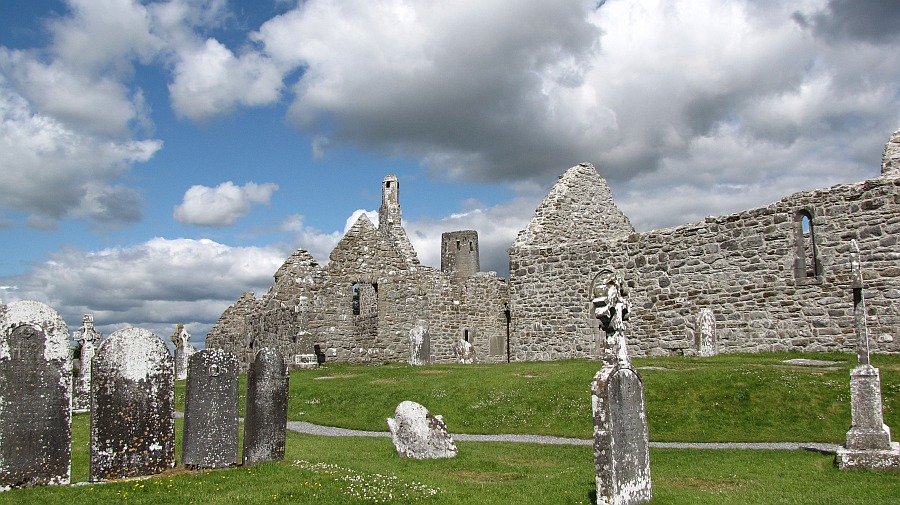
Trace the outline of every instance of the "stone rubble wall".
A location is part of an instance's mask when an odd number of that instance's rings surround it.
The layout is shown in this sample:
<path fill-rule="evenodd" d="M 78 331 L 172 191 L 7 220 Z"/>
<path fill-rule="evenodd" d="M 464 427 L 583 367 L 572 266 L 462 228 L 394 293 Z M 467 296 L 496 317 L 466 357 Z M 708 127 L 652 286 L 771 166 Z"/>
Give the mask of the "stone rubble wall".
<path fill-rule="evenodd" d="M 854 351 L 849 255 L 850 239 L 857 239 L 861 249 L 870 334 L 874 352 L 900 353 L 900 178 L 883 177 L 873 180 L 791 195 L 770 206 L 714 218 L 698 223 L 606 240 L 601 234 L 593 240 L 557 244 L 521 244 L 510 249 L 510 297 L 513 325 L 511 344 L 515 360 L 534 360 L 596 357 L 598 343 L 589 309 L 589 291 L 592 278 L 606 265 L 621 273 L 630 289 L 634 309 L 628 331 L 629 351 L 636 356 L 695 354 L 696 318 L 704 307 L 715 313 L 719 352 L 806 351 Z M 813 230 L 820 275 L 806 279 L 796 273 L 797 236 L 801 231 L 795 216 L 803 209 L 813 216 Z"/>

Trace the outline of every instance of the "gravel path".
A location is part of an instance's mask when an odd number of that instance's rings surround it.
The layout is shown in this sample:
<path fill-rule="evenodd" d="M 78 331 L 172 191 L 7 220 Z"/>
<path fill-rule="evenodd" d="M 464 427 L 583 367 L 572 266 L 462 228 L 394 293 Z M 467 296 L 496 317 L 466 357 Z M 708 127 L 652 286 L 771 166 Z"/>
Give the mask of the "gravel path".
<path fill-rule="evenodd" d="M 775 450 L 809 450 L 827 453 L 833 453 L 837 451 L 838 445 L 823 443 L 807 443 L 793 442 L 771 443 L 689 443 L 667 442 L 651 442 L 650 446 L 654 448 L 701 449 L 719 450 L 724 449 Z M 453 434 L 454 441 L 495 442 L 515 442 L 557 445 L 592 445 L 593 441 L 589 439 L 570 438 L 534 435 L 489 435 Z M 290 421 L 286 424 L 288 429 L 299 433 L 326 436 L 390 437 L 390 432 L 352 430 L 348 429 L 324 426 L 300 421 Z"/>

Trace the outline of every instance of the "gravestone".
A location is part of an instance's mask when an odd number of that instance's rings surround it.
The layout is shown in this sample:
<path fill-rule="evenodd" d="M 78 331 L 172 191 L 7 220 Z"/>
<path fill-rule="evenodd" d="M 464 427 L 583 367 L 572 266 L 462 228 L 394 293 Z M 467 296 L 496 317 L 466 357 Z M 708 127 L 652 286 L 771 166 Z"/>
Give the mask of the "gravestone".
<path fill-rule="evenodd" d="M 188 366 L 182 447 L 182 463 L 187 467 L 193 469 L 218 468 L 232 466 L 238 464 L 238 383 L 239 363 L 236 356 L 221 349 L 205 349 L 191 355 Z"/>
<path fill-rule="evenodd" d="M 403 401 L 396 407 L 394 418 L 388 418 L 387 421 L 396 450 L 400 456 L 416 459 L 431 459 L 452 458 L 458 454 L 458 450 L 441 416 L 432 414 L 423 406 L 413 401 Z"/>
<path fill-rule="evenodd" d="M 605 270 L 594 280 L 592 306 L 604 338 L 601 370 L 595 376 L 592 385 L 592 405 L 594 425 L 594 457 L 598 505 L 616 504 L 627 505 L 648 502 L 652 496 L 649 457 L 649 437 L 642 377 L 632 365 L 626 347 L 625 332 L 631 306 L 618 275 L 611 271 Z"/>
<path fill-rule="evenodd" d="M 879 370 L 870 364 L 869 340 L 863 289 L 863 279 L 858 245 L 854 239 L 851 243 L 851 287 L 853 298 L 854 322 L 857 342 L 858 364 L 851 372 L 851 407 L 852 423 L 845 444 L 836 451 L 835 464 L 841 469 L 863 468 L 877 470 L 900 470 L 900 443 L 891 441 L 890 429 L 884 424 Z"/>
<path fill-rule="evenodd" d="M 293 354 L 293 361 L 291 367 L 299 369 L 319 369 L 319 363 L 318 356 L 312 352 L 307 354 Z"/>
<path fill-rule="evenodd" d="M 410 330 L 409 334 L 410 346 L 408 363 L 413 366 L 424 365 L 430 362 L 430 334 L 427 327 L 427 321 L 420 319 L 416 323 Z"/>
<path fill-rule="evenodd" d="M 255 359 L 250 365 L 247 375 L 247 386 L 243 444 L 243 465 L 249 465 L 261 462 L 280 460 L 284 458 L 286 431 L 289 377 L 282 354 L 273 348 L 263 348 L 257 354 Z"/>
<path fill-rule="evenodd" d="M 470 342 L 461 339 L 457 341 L 454 347 L 454 353 L 459 364 L 473 364 L 475 361 L 475 348 Z"/>
<path fill-rule="evenodd" d="M 192 334 L 187 332 L 182 323 L 178 323 L 175 332 L 169 337 L 174 344 L 175 380 L 182 380 L 186 379 L 188 371 L 188 363 L 191 356 L 197 351 L 195 346 L 189 343 Z"/>
<path fill-rule="evenodd" d="M 717 346 L 715 317 L 711 308 L 702 308 L 699 313 L 696 320 L 697 332 L 697 345 L 698 355 L 702 357 L 708 357 L 718 355 Z"/>
<path fill-rule="evenodd" d="M 94 329 L 94 319 L 92 314 L 84 314 L 81 327 L 74 332 L 73 339 L 80 344 L 80 366 L 78 375 L 74 382 L 72 406 L 73 410 L 77 412 L 84 412 L 90 410 L 91 362 L 101 339 L 101 334 Z"/>
<path fill-rule="evenodd" d="M 0 306 L 0 487 L 27 487 L 39 485 L 68 484 L 70 479 L 71 416 L 70 401 L 72 382 L 68 331 L 65 323 L 56 311 L 43 303 L 32 301 L 20 301 Z"/>
<path fill-rule="evenodd" d="M 94 482 L 159 473 L 174 466 L 175 428 L 173 360 L 164 342 L 154 334 L 141 328 L 127 328 L 116 331 L 100 344 L 92 362 L 92 410 L 90 432 L 90 480 Z"/>

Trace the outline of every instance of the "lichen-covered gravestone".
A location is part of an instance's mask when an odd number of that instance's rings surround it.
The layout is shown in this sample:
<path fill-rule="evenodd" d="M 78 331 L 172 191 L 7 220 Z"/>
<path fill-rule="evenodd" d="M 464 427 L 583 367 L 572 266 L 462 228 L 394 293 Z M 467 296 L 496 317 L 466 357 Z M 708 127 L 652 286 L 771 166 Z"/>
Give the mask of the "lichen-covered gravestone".
<path fill-rule="evenodd" d="M 414 327 L 410 329 L 409 337 L 410 341 L 410 351 L 408 363 L 414 366 L 427 364 L 430 360 L 430 336 L 426 320 L 419 319 Z"/>
<path fill-rule="evenodd" d="M 697 348 L 699 356 L 704 357 L 714 356 L 718 354 L 716 335 L 716 326 L 714 312 L 709 308 L 702 308 L 699 313 L 696 319 L 697 333 Z"/>
<path fill-rule="evenodd" d="M 27 487 L 37 485 L 66 484 L 70 481 L 71 412 L 70 407 L 71 383 L 71 362 L 68 331 L 65 323 L 56 311 L 43 303 L 32 301 L 20 301 L 0 306 L 0 487 Z"/>
<path fill-rule="evenodd" d="M 592 385 L 592 403 L 594 422 L 594 454 L 598 505 L 627 505 L 643 503 L 652 498 L 649 458 L 649 438 L 642 379 L 630 362 L 625 341 L 625 323 L 631 307 L 623 288 L 621 279 L 613 271 L 603 271 L 595 280 L 592 303 L 595 315 L 605 336 L 601 370 L 595 376 Z"/>
<path fill-rule="evenodd" d="M 99 343 L 101 339 L 101 334 L 94 329 L 94 319 L 92 314 L 84 314 L 82 319 L 83 325 L 73 334 L 73 339 L 77 341 L 81 346 L 80 353 L 80 367 L 78 375 L 74 382 L 73 391 L 73 399 L 72 408 L 76 411 L 89 411 L 90 405 L 91 363 L 96 351 L 96 347 Z"/>
<path fill-rule="evenodd" d="M 475 348 L 471 343 L 465 340 L 458 340 L 454 346 L 454 353 L 459 364 L 473 364 L 475 361 Z"/>
<path fill-rule="evenodd" d="M 289 376 L 287 372 L 283 356 L 277 350 L 270 348 L 263 348 L 257 354 L 248 371 L 243 446 L 243 464 L 248 465 L 261 462 L 282 460 L 284 456 L 286 433 Z"/>
<path fill-rule="evenodd" d="M 413 401 L 403 401 L 396 407 L 394 418 L 387 419 L 392 439 L 398 454 L 404 457 L 416 459 L 430 459 L 451 458 L 457 456 L 458 450 L 441 416 L 432 414 L 423 406 Z"/>
<path fill-rule="evenodd" d="M 141 328 L 129 328 L 115 331 L 99 346 L 92 362 L 92 400 L 90 462 L 89 478 L 92 482 L 159 473 L 174 466 L 175 435 L 174 430 L 174 373 L 173 360 L 164 342 L 154 334 Z"/>
<path fill-rule="evenodd" d="M 189 360 L 188 366 L 182 447 L 182 462 L 186 467 L 194 469 L 226 467 L 236 465 L 238 461 L 238 381 L 239 363 L 236 356 L 221 349 L 204 349 L 192 355 Z"/>

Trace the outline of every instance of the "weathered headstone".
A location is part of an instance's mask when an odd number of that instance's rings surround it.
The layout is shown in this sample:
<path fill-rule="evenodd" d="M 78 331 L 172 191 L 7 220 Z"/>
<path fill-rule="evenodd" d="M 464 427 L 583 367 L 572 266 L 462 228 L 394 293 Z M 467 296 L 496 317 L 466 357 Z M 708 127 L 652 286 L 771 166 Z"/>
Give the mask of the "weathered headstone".
<path fill-rule="evenodd" d="M 38 485 L 68 484 L 70 479 L 71 416 L 70 401 L 72 382 L 68 331 L 65 323 L 56 311 L 43 303 L 32 301 L 20 301 L 0 306 L 0 487 L 28 487 Z"/>
<path fill-rule="evenodd" d="M 473 345 L 469 341 L 459 339 L 454 346 L 454 351 L 458 364 L 473 364 L 475 361 L 475 350 Z"/>
<path fill-rule="evenodd" d="M 847 434 L 847 439 L 843 447 L 839 448 L 836 454 L 835 463 L 841 469 L 863 468 L 882 470 L 900 470 L 900 443 L 891 441 L 890 430 L 883 422 L 882 402 L 879 370 L 870 364 L 870 359 L 864 295 L 863 290 L 863 279 L 858 245 L 854 239 L 851 244 L 851 283 L 857 344 L 858 364 L 851 372 L 851 405 L 852 425 Z"/>
<path fill-rule="evenodd" d="M 645 406 L 644 389 L 641 376 L 632 365 L 627 352 L 625 337 L 625 321 L 628 317 L 631 306 L 623 289 L 621 279 L 613 271 L 603 271 L 594 283 L 592 305 L 605 337 L 602 369 L 595 375 L 592 385 L 592 406 L 594 422 L 594 455 L 598 505 L 626 505 L 644 503 L 652 498 L 649 458 L 649 437 Z"/>
<path fill-rule="evenodd" d="M 261 462 L 282 460 L 284 456 L 286 434 L 289 376 L 281 353 L 272 348 L 263 348 L 257 354 L 248 371 L 243 444 L 243 464 L 248 465 Z"/>
<path fill-rule="evenodd" d="M 303 354 L 294 354 L 293 357 L 292 367 L 300 369 L 319 369 L 319 363 L 317 355 L 313 353 L 305 353 Z"/>
<path fill-rule="evenodd" d="M 188 371 L 188 363 L 191 356 L 197 351 L 195 346 L 189 343 L 191 336 L 180 322 L 176 327 L 175 331 L 170 337 L 175 347 L 174 351 L 175 373 L 175 380 L 182 380 L 186 379 Z"/>
<path fill-rule="evenodd" d="M 704 357 L 714 356 L 718 354 L 717 346 L 715 317 L 711 308 L 702 308 L 699 312 L 696 320 L 697 332 L 696 334 L 698 355 Z"/>
<path fill-rule="evenodd" d="M 430 360 L 430 336 L 427 326 L 427 321 L 419 319 L 409 332 L 410 347 L 408 364 L 415 366 L 427 364 Z"/>
<path fill-rule="evenodd" d="M 174 466 L 175 435 L 174 430 L 174 379 L 173 360 L 164 342 L 154 334 L 141 328 L 126 328 L 115 332 L 100 344 L 92 362 L 92 400 L 90 462 L 90 478 L 91 482 L 159 473 Z"/>
<path fill-rule="evenodd" d="M 458 450 L 441 416 L 432 414 L 423 406 L 413 401 L 403 401 L 396 407 L 394 418 L 388 418 L 387 421 L 397 453 L 404 457 L 416 459 L 430 459 L 451 458 L 457 456 Z"/>
<path fill-rule="evenodd" d="M 78 375 L 74 382 L 72 406 L 73 410 L 82 412 L 90 410 L 91 362 L 101 339 L 101 334 L 94 329 L 94 319 L 92 314 L 85 314 L 83 317 L 83 323 L 81 327 L 74 332 L 73 339 L 79 343 L 80 347 L 80 366 Z"/>
<path fill-rule="evenodd" d="M 227 467 L 238 464 L 238 383 L 239 363 L 236 356 L 221 349 L 204 349 L 192 355 L 189 360 L 186 387 L 186 393 L 182 447 L 182 462 L 186 467 L 194 469 Z"/>

